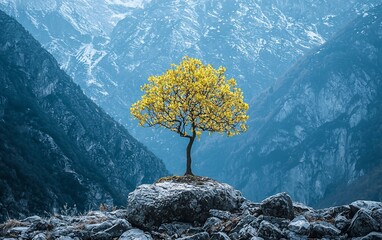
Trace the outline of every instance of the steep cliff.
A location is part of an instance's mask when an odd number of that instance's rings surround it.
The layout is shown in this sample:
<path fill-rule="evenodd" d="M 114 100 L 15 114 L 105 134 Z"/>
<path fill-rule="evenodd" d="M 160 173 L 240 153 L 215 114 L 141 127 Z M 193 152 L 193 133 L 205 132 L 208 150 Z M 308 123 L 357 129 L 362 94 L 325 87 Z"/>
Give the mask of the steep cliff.
<path fill-rule="evenodd" d="M 213 172 L 226 181 L 230 182 L 243 191 L 244 195 L 252 199 L 260 199 L 274 192 L 287 191 L 297 200 L 314 205 L 331 205 L 343 203 L 359 198 L 381 200 L 381 190 L 382 144 L 381 140 L 382 122 L 382 24 L 382 6 L 379 6 L 359 17 L 340 32 L 337 36 L 302 59 L 262 96 L 253 100 L 252 119 L 250 123 L 249 132 L 238 138 L 238 143 L 227 142 L 211 143 L 217 148 L 222 162 L 228 170 L 219 175 L 220 167 Z"/>
<path fill-rule="evenodd" d="M 54 58 L 15 20 L 0 11 L 0 174 L 0 218 L 31 213 L 51 212 L 60 208 L 66 203 L 70 206 L 76 205 L 79 210 L 97 207 L 101 203 L 120 205 L 125 204 L 127 195 L 135 186 L 144 182 L 151 182 L 167 173 L 163 163 L 132 137 L 126 130 L 92 102 L 60 67 Z"/>

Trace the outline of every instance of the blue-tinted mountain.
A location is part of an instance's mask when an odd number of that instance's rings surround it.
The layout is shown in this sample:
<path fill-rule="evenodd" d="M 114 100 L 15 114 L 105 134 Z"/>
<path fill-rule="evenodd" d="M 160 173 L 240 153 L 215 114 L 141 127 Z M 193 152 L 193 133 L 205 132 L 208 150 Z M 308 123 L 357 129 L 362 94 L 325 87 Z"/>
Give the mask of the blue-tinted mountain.
<path fill-rule="evenodd" d="M 76 205 L 80 211 L 96 208 L 102 203 L 118 206 L 126 204 L 127 194 L 139 184 L 152 182 L 167 173 L 163 163 L 129 134 L 125 128 L 115 121 L 85 95 L 82 91 L 60 67 L 56 61 L 17 21 L 0 11 L 0 174 L 0 218 L 21 216 L 34 213 L 52 213 L 65 205 L 72 206 Z"/>
<path fill-rule="evenodd" d="M 106 1 L 70 0 L 28 1 L 2 0 L 0 7 L 20 20 L 26 27 L 58 60 L 61 65 L 81 87 L 88 96 L 119 121 L 129 128 L 130 132 L 146 144 L 157 154 L 165 160 L 170 170 L 179 173 L 183 172 L 185 143 L 178 136 L 161 131 L 143 130 L 134 122 L 130 121 L 129 105 L 140 97 L 139 87 L 151 74 L 160 74 L 173 63 L 179 62 L 182 56 L 187 55 L 200 58 L 205 62 L 211 63 L 216 67 L 222 65 L 227 67 L 229 76 L 237 79 L 247 99 L 251 99 L 269 86 L 299 58 L 313 48 L 319 46 L 329 39 L 343 26 L 381 0 L 312 0 L 245 1 L 241 0 L 227 1 L 213 1 L 199 0 L 185 1 L 165 0 L 139 1 Z M 127 16 L 117 24 L 111 17 Z M 203 161 L 205 157 L 201 156 L 198 160 Z"/>
<path fill-rule="evenodd" d="M 320 206 L 335 205 L 358 199 L 382 200 L 382 182 L 381 178 L 382 166 L 382 21 L 382 5 L 363 14 L 338 33 L 335 37 L 300 60 L 272 87 L 265 94 L 253 100 L 252 117 L 249 123 L 249 131 L 241 136 L 236 143 L 226 141 L 209 143 L 218 149 L 204 154 L 219 160 L 220 168 L 214 171 L 220 178 L 232 183 L 244 192 L 244 196 L 257 200 L 277 191 L 287 191 L 298 201 Z M 203 169 L 210 169 L 214 164 L 211 160 Z"/>

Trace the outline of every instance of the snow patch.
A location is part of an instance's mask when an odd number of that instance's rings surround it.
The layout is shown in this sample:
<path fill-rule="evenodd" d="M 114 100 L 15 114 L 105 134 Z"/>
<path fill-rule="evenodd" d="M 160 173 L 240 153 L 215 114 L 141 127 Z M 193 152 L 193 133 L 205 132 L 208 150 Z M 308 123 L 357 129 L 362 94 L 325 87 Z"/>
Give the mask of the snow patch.
<path fill-rule="evenodd" d="M 309 30 L 305 30 L 305 32 L 310 40 L 310 43 L 317 44 L 321 45 L 325 43 L 325 41 L 322 37 L 321 35 L 320 35 L 316 32 L 311 31 Z"/>

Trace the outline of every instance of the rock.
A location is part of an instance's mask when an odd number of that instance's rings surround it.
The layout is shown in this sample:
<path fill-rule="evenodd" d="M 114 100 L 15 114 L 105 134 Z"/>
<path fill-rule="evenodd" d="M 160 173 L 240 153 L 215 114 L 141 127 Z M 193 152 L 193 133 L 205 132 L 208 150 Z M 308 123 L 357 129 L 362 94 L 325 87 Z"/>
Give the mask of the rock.
<path fill-rule="evenodd" d="M 74 239 L 68 236 L 61 236 L 56 239 L 58 240 L 74 240 Z"/>
<path fill-rule="evenodd" d="M 298 216 L 291 221 L 288 226 L 288 229 L 298 234 L 305 235 L 309 235 L 310 229 L 310 224 L 306 219 L 304 216 L 300 215 L 301 216 Z"/>
<path fill-rule="evenodd" d="M 304 214 L 302 213 L 313 211 L 314 209 L 310 207 L 303 204 L 304 203 L 299 203 L 295 202 L 297 203 L 293 203 L 293 207 L 295 215 L 296 214 Z"/>
<path fill-rule="evenodd" d="M 94 234 L 89 237 L 93 240 L 108 240 L 114 238 L 111 235 L 105 232 L 98 232 Z M 82 237 L 81 239 L 83 239 Z"/>
<path fill-rule="evenodd" d="M 40 233 L 36 235 L 31 239 L 34 240 L 46 240 L 47 238 L 45 234 L 44 233 Z"/>
<path fill-rule="evenodd" d="M 153 240 L 153 238 L 152 237 L 141 230 L 136 228 L 132 229 L 131 229 L 123 233 L 119 238 L 119 240 Z"/>
<path fill-rule="evenodd" d="M 258 231 L 258 235 L 263 238 L 266 239 L 280 239 L 284 237 L 283 234 L 280 229 L 277 228 L 277 227 L 270 223 L 264 220 L 260 223 L 260 227 Z"/>
<path fill-rule="evenodd" d="M 126 220 L 124 219 L 119 219 L 114 221 L 112 226 L 105 230 L 104 232 L 109 234 L 113 237 L 117 237 L 119 236 L 126 231 L 132 228 L 131 224 Z"/>
<path fill-rule="evenodd" d="M 33 221 L 32 225 L 29 228 L 28 232 L 39 231 L 45 231 L 53 228 L 53 226 L 46 221 L 41 219 L 39 220 Z"/>
<path fill-rule="evenodd" d="M 213 232 L 221 230 L 221 226 L 222 220 L 216 217 L 212 217 L 208 218 L 203 226 L 203 229 L 208 232 Z"/>
<path fill-rule="evenodd" d="M 109 221 L 103 221 L 105 222 L 94 224 L 89 224 L 84 226 L 86 227 L 84 227 L 86 231 L 96 232 L 100 232 L 105 230 L 111 227 L 112 225 L 113 224 Z"/>
<path fill-rule="evenodd" d="M 340 231 L 341 229 L 341 232 L 346 230 L 350 225 L 350 220 L 348 219 L 344 216 L 340 214 L 336 216 L 334 220 L 335 220 L 335 225 Z"/>
<path fill-rule="evenodd" d="M 230 212 L 226 211 L 219 210 L 215 209 L 212 209 L 210 211 L 209 210 L 210 216 L 218 218 L 222 220 L 227 220 L 231 218 L 232 218 L 232 214 Z"/>
<path fill-rule="evenodd" d="M 163 233 L 165 233 L 170 236 L 180 237 L 182 234 L 186 232 L 186 230 L 192 228 L 192 225 L 188 223 L 174 222 L 172 223 L 165 223 L 160 226 L 158 230 Z"/>
<path fill-rule="evenodd" d="M 336 237 L 340 235 L 341 233 L 341 231 L 331 224 L 327 222 L 319 221 L 321 222 L 315 222 L 311 224 L 311 229 L 309 237 L 315 238 L 330 237 Z"/>
<path fill-rule="evenodd" d="M 382 233 L 380 232 L 372 232 L 367 235 L 361 238 L 358 239 L 360 240 L 382 240 Z"/>
<path fill-rule="evenodd" d="M 214 209 L 233 211 L 238 210 L 241 204 L 244 200 L 240 192 L 234 189 L 229 185 L 217 182 L 206 178 L 198 179 L 187 182 L 162 182 L 149 185 L 148 184 L 139 186 L 136 190 L 130 193 L 128 199 L 128 221 L 144 229 L 149 229 L 154 226 L 159 226 L 163 223 L 176 221 L 187 222 L 195 222 L 203 223 L 209 216 L 209 210 Z"/>
<path fill-rule="evenodd" d="M 239 231 L 239 238 L 242 239 L 249 239 L 253 237 L 258 235 L 257 232 L 257 230 L 253 227 L 250 225 L 248 225 L 244 227 Z"/>
<path fill-rule="evenodd" d="M 292 231 L 286 231 L 287 239 L 298 240 L 307 240 L 308 238 L 308 236 L 304 235 L 300 235 Z"/>
<path fill-rule="evenodd" d="M 370 233 L 371 232 L 380 230 L 379 229 L 379 225 L 377 221 L 371 217 L 371 210 L 368 210 L 370 209 L 366 207 L 361 209 L 355 214 L 355 215 L 351 221 L 348 231 L 349 236 L 353 237 L 357 237 L 364 236 Z"/>
<path fill-rule="evenodd" d="M 382 231 L 382 209 L 374 209 L 371 214 L 372 218 L 376 220 L 377 223 L 379 223 L 379 231 Z"/>
<path fill-rule="evenodd" d="M 222 232 L 217 232 L 219 233 L 213 233 L 211 236 L 210 240 L 230 240 L 229 236 L 227 234 Z"/>
<path fill-rule="evenodd" d="M 29 223 L 41 222 L 42 220 L 42 218 L 36 215 L 28 217 L 21 221 L 24 222 L 31 222 Z"/>
<path fill-rule="evenodd" d="M 250 224 L 256 227 L 260 226 L 259 225 L 257 222 L 257 218 L 251 215 L 247 215 L 243 217 L 242 217 L 240 221 L 237 224 L 232 230 L 231 232 L 238 232 L 244 227 Z"/>
<path fill-rule="evenodd" d="M 359 201 L 355 201 L 350 204 L 349 204 L 352 214 L 353 215 L 357 213 L 360 209 L 364 209 L 371 210 L 375 209 L 382 208 L 382 204 L 381 202 L 369 201 L 361 200 L 357 200 Z"/>
<path fill-rule="evenodd" d="M 260 206 L 262 211 L 265 216 L 271 216 L 289 219 L 293 219 L 294 217 L 294 211 L 292 201 L 290 197 L 287 193 L 283 192 L 272 196 L 262 201 Z"/>
<path fill-rule="evenodd" d="M 176 240 L 209 240 L 210 238 L 208 233 L 207 232 L 203 232 L 201 233 L 200 233 L 190 236 L 179 238 Z"/>

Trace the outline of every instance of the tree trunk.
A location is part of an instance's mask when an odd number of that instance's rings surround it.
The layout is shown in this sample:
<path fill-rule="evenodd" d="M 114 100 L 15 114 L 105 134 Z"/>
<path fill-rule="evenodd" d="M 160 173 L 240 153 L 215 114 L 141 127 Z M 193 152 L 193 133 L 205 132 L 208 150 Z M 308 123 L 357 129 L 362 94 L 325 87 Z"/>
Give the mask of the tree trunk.
<path fill-rule="evenodd" d="M 191 150 L 193 143 L 195 139 L 195 132 L 192 137 L 189 138 L 189 142 L 187 146 L 186 153 L 187 160 L 186 167 L 186 171 L 184 175 L 190 175 L 194 176 L 193 175 L 191 168 Z"/>

